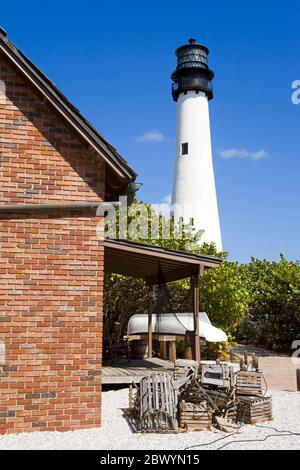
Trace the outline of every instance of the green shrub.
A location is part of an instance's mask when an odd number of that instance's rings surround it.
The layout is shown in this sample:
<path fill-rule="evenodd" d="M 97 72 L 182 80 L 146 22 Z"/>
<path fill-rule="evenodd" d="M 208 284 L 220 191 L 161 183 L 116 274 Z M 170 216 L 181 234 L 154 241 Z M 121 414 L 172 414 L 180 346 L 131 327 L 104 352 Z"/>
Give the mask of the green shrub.
<path fill-rule="evenodd" d="M 228 262 L 224 262 L 221 266 L 216 269 L 207 270 L 204 275 L 201 284 L 201 309 L 207 313 L 212 323 L 216 326 L 223 329 L 228 333 L 233 335 L 236 333 L 240 320 L 247 314 L 250 298 L 248 286 L 245 284 L 243 271 L 238 263 Z"/>
<path fill-rule="evenodd" d="M 205 271 L 201 281 L 200 298 L 201 310 L 206 312 L 214 325 L 226 331 L 230 338 L 231 344 L 234 339 L 252 341 L 262 346 L 270 348 L 289 349 L 293 341 L 300 337 L 300 266 L 298 262 L 289 262 L 282 256 L 278 263 L 265 260 L 252 259 L 250 263 L 242 265 L 226 261 L 218 268 Z M 105 305 L 106 333 L 111 332 L 115 324 L 119 325 L 120 335 L 125 333 L 128 320 L 133 313 L 141 313 L 148 310 L 149 291 L 143 280 L 125 278 L 121 276 L 105 274 Z M 200 244 L 199 233 L 191 232 L 183 227 L 183 238 L 177 238 L 178 227 L 171 221 L 171 236 L 168 240 L 163 237 L 162 225 L 160 225 L 158 239 L 153 239 L 146 235 L 139 241 L 171 249 L 180 250 L 227 258 L 227 252 L 218 253 L 214 243 Z M 166 292 L 162 294 L 161 311 L 185 312 L 192 311 L 192 294 L 189 280 L 168 284 L 169 297 Z M 211 354 L 222 355 L 227 345 L 215 346 L 210 345 Z M 163 218 L 156 215 L 151 207 L 147 204 L 147 210 L 151 220 L 162 222 Z M 137 217 L 136 213 L 128 219 Z"/>
<path fill-rule="evenodd" d="M 282 255 L 279 263 L 262 260 L 253 259 L 247 268 L 248 272 L 248 284 L 251 297 L 249 308 L 248 320 L 250 339 L 263 346 L 274 349 L 289 349 L 294 341 L 300 333 L 300 267 L 298 262 L 289 262 Z"/>

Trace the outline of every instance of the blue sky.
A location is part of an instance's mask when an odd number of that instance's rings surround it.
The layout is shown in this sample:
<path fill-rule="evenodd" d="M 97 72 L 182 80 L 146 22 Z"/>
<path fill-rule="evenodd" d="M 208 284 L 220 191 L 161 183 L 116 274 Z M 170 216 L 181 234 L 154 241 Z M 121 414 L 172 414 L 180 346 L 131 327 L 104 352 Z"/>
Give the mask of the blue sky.
<path fill-rule="evenodd" d="M 83 2 L 53 0 L 49 2 L 14 0 L 13 4 L 1 5 L 0 25 L 8 30 L 8 35 L 57 85 L 80 110 L 119 151 L 138 172 L 143 187 L 139 194 L 144 201 L 158 203 L 171 192 L 175 144 L 175 104 L 172 100 L 170 74 L 175 66 L 174 50 L 192 36 L 210 48 L 210 65 L 217 75 L 214 81 L 215 98 L 210 104 L 214 162 L 224 248 L 230 252 L 232 260 L 247 261 L 252 256 L 277 259 L 281 252 L 291 259 L 299 259 L 300 219 L 299 214 L 300 134 L 300 107 L 291 103 L 291 83 L 300 78 L 300 2 L 248 1 L 216 1 L 212 2 L 167 0 L 87 1 Z M 138 139 L 148 132 L 162 134 L 154 139 Z M 222 152 L 236 148 L 230 154 Z"/>

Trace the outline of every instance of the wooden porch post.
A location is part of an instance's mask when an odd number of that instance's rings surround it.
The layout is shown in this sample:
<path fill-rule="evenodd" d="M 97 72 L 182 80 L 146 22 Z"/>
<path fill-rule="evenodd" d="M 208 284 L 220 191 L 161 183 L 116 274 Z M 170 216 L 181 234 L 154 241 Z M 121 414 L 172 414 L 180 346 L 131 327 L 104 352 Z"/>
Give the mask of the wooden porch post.
<path fill-rule="evenodd" d="M 152 328 L 152 313 L 150 310 L 148 313 L 148 358 L 151 359 L 153 355 L 152 347 L 153 343 Z"/>
<path fill-rule="evenodd" d="M 176 360 L 176 341 L 170 341 L 169 344 L 169 361 L 174 362 L 175 364 Z"/>
<path fill-rule="evenodd" d="M 192 278 L 193 294 L 193 307 L 194 329 L 194 360 L 195 360 L 200 364 L 201 355 L 200 351 L 200 347 L 199 324 L 199 270 L 198 270 L 193 274 Z"/>
<path fill-rule="evenodd" d="M 167 356 L 167 342 L 163 340 L 160 340 L 160 358 L 164 360 L 166 360 Z"/>
<path fill-rule="evenodd" d="M 153 336 L 152 327 L 153 323 L 152 320 L 153 308 L 155 300 L 155 286 L 151 286 L 149 289 L 149 296 L 148 317 L 148 357 L 150 360 L 153 356 Z"/>

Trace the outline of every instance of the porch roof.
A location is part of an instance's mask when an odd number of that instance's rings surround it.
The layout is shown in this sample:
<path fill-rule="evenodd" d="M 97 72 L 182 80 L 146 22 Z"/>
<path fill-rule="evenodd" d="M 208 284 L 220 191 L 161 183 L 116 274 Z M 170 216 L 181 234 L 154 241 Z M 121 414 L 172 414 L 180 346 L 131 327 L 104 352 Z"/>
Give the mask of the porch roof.
<path fill-rule="evenodd" d="M 199 274 L 201 269 L 218 267 L 223 261 L 222 259 L 210 256 L 194 254 L 180 251 L 173 250 L 126 240 L 105 239 L 103 243 L 105 256 L 105 271 L 132 277 L 141 278 L 145 279 L 148 285 L 159 284 L 162 274 L 165 281 L 169 282 L 184 279 Z"/>

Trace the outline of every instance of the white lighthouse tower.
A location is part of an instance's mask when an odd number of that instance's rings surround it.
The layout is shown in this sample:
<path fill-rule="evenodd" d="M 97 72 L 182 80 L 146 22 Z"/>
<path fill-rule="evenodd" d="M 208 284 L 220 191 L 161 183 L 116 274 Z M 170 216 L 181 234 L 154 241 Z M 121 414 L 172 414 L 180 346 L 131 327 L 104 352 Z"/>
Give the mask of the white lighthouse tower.
<path fill-rule="evenodd" d="M 197 43 L 195 39 L 190 39 L 189 44 L 181 46 L 176 50 L 177 62 L 176 71 L 172 74 L 173 86 L 172 95 L 177 104 L 177 124 L 176 157 L 172 199 L 172 211 L 177 222 L 182 216 L 185 223 L 189 223 L 192 218 L 196 230 L 204 231 L 200 242 L 215 242 L 218 250 L 222 250 L 222 245 L 217 201 L 212 156 L 208 101 L 214 97 L 210 83 L 215 75 L 208 67 L 208 58 L 209 50 L 204 46 Z"/>

